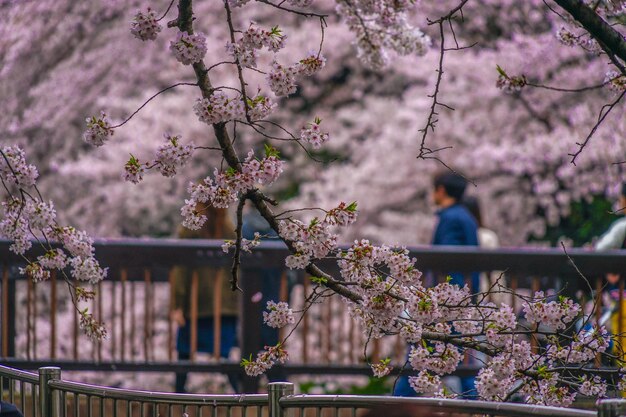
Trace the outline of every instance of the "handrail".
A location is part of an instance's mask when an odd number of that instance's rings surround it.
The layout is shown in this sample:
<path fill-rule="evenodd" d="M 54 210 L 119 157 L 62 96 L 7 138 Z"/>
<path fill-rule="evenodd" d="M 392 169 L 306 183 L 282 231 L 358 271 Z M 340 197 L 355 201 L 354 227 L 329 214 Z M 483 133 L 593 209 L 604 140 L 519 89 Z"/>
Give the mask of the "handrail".
<path fill-rule="evenodd" d="M 382 396 L 348 395 L 293 395 L 294 385 L 286 382 L 269 383 L 268 394 L 250 394 L 216 395 L 168 393 L 117 388 L 66 381 L 62 379 L 60 368 L 45 367 L 39 369 L 40 395 L 37 413 L 32 413 L 45 417 L 57 417 L 65 414 L 61 412 L 64 406 L 58 400 L 65 401 L 65 393 L 74 393 L 73 399 L 75 403 L 80 395 L 87 396 L 88 400 L 93 397 L 100 398 L 100 408 L 104 411 L 104 400 L 126 401 L 129 408 L 131 402 L 145 403 L 203 407 L 267 407 L 269 417 L 285 417 L 289 415 L 288 410 L 295 408 L 332 408 L 336 410 L 341 408 L 364 409 L 404 405 L 435 408 L 439 411 L 447 411 L 460 414 L 484 414 L 513 417 L 618 417 L 626 407 L 626 401 L 618 399 L 599 400 L 595 411 L 526 404 L 506 403 L 456 399 L 424 398 L 413 398 Z M 37 379 L 34 374 L 0 365 L 0 378 L 20 378 L 26 382 L 37 383 Z"/>
<path fill-rule="evenodd" d="M 279 402 L 281 407 L 286 408 L 317 407 L 350 408 L 362 408 L 382 406 L 410 405 L 435 407 L 439 410 L 460 412 L 469 414 L 474 413 L 516 417 L 535 416 L 574 417 L 597 417 L 597 411 L 524 404 L 494 402 L 470 400 L 427 398 L 412 398 L 377 396 L 347 395 L 295 395 L 281 398 Z"/>
<path fill-rule="evenodd" d="M 36 373 L 29 372 L 1 365 L 0 366 L 0 377 L 7 377 L 35 385 L 39 384 L 39 375 Z"/>
<path fill-rule="evenodd" d="M 450 246 L 408 246 L 411 256 L 417 258 L 417 267 L 422 270 L 448 270 L 452 267 L 460 272 L 507 269 L 514 272 L 537 274 L 544 276 L 566 274 L 574 275 L 575 271 L 561 248 L 514 248 L 482 249 L 474 247 Z M 134 238 L 122 239 L 96 239 L 94 243 L 97 257 L 102 265 L 112 267 L 166 267 L 183 264 L 190 266 L 226 266 L 231 264 L 231 257 L 221 250 L 222 240 Z M 616 270 L 626 270 L 626 251 L 621 250 L 598 252 L 580 248 L 571 248 L 568 253 L 581 271 L 585 274 L 601 273 L 606 272 L 607 265 Z M 262 266 L 284 268 L 284 258 L 288 253 L 283 243 L 276 241 L 264 241 L 250 253 L 242 253 L 242 265 L 252 267 Z M 4 264 L 16 264 L 23 263 L 23 259 L 9 251 L 10 241 L 0 239 L 0 250 Z M 332 261 L 322 261 L 322 266 L 336 268 Z M 34 245 L 32 250 L 34 255 L 41 254 L 41 249 Z"/>
<path fill-rule="evenodd" d="M 32 360 L 13 358 L 3 358 L 4 363 L 23 369 L 37 369 L 43 366 L 56 366 L 68 371 L 81 371 L 85 370 L 103 372 L 184 372 L 190 369 L 198 373 L 244 374 L 244 370 L 238 361 L 203 362 L 181 361 L 174 362 L 162 361 L 141 362 L 103 361 L 96 362 L 88 360 L 82 361 L 76 361 L 71 359 L 61 360 L 52 360 L 48 359 Z M 357 375 L 372 376 L 372 369 L 370 365 L 362 364 L 345 365 L 341 364 L 304 364 L 287 363 L 287 364 L 275 367 L 286 375 Z M 482 366 L 460 364 L 453 375 L 460 376 L 474 376 Z M 418 371 L 399 368 L 394 368 L 389 375 L 417 375 Z"/>
<path fill-rule="evenodd" d="M 103 398 L 110 399 L 131 401 L 138 400 L 152 402 L 175 404 L 196 405 L 227 406 L 266 406 L 268 399 L 267 394 L 238 394 L 234 395 L 222 394 L 209 395 L 199 394 L 189 394 L 158 392 L 115 388 L 61 380 L 50 380 L 48 384 L 51 389 L 63 391 Z"/>

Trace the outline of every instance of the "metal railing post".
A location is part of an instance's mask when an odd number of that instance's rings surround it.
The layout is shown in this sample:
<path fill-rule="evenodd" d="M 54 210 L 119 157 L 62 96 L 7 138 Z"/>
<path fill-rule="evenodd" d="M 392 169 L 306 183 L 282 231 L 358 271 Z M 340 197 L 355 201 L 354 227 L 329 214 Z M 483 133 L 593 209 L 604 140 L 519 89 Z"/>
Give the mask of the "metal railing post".
<path fill-rule="evenodd" d="M 626 400 L 622 399 L 605 399 L 597 401 L 596 405 L 598 412 L 598 417 L 616 417 L 626 415 Z"/>
<path fill-rule="evenodd" d="M 292 395 L 294 394 L 294 384 L 286 382 L 274 382 L 268 384 L 268 411 L 269 417 L 288 417 L 289 412 L 284 412 L 280 405 L 280 401 L 281 397 Z"/>
<path fill-rule="evenodd" d="M 49 380 L 61 380 L 61 369 L 58 367 L 42 367 L 38 369 L 39 377 L 39 398 L 38 417 L 58 417 L 60 413 L 53 410 L 53 400 L 52 391 L 48 385 Z"/>

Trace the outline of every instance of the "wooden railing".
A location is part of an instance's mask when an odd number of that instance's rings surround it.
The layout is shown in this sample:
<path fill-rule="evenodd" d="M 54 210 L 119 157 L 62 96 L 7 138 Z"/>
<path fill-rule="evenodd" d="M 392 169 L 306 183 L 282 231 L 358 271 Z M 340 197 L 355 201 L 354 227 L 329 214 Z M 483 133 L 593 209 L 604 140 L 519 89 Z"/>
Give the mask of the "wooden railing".
<path fill-rule="evenodd" d="M 9 251 L 9 242 L 0 240 L 1 296 L 0 362 L 31 370 L 43 364 L 56 364 L 68 370 L 75 369 L 173 371 L 185 369 L 188 364 L 175 361 L 175 325 L 169 318 L 172 302 L 172 267 L 182 264 L 192 269 L 207 266 L 218 269 L 230 265 L 231 258 L 221 250 L 222 241 L 158 239 L 97 240 L 95 244 L 97 259 L 110 270 L 107 280 L 96 285 L 97 297 L 87 305 L 98 319 L 106 323 L 109 336 L 103 343 L 90 343 L 78 328 L 78 316 L 69 304 L 65 282 L 58 276 L 53 276 L 49 282 L 33 283 L 16 271 L 24 261 Z M 586 297 L 599 296 L 605 272 L 626 271 L 626 252 L 599 253 L 578 249 L 568 251 L 580 274 L 561 249 L 512 249 L 484 250 L 466 247 L 412 247 L 411 251 L 421 271 L 430 271 L 425 279 L 433 282 L 444 278 L 447 270 L 461 273 L 504 271 L 503 280 L 514 291 L 556 290 L 569 295 Z M 365 374 L 369 371 L 362 361 L 365 336 L 348 314 L 344 304 L 337 299 L 328 299 L 325 303 L 314 305 L 290 341 L 291 364 L 284 369 L 288 373 L 324 373 Z M 265 242 L 250 254 L 244 254 L 242 261 L 239 342 L 242 355 L 246 357 L 261 348 L 261 313 L 264 307 L 257 299 L 268 279 L 277 280 L 273 284 L 280 299 L 289 301 L 294 308 L 301 308 L 316 285 L 303 275 L 287 271 L 284 266 L 285 248 L 280 242 Z M 197 305 L 191 302 L 191 361 L 196 371 L 241 372 L 236 362 L 198 362 L 195 357 L 197 342 Z M 376 341 L 369 344 L 368 356 L 373 358 L 389 356 L 404 363 L 405 348 L 399 338 L 391 342 Z M 198 276 L 194 273 L 190 299 L 195 300 Z M 321 265 L 331 272 L 336 272 L 336 266 L 330 261 L 322 261 Z M 214 303 L 217 312 L 221 300 L 220 291 L 213 291 Z M 220 331 L 216 331 L 215 346 L 219 346 Z M 217 314 L 214 325 L 218 330 L 221 324 Z M 267 278 L 267 269 L 274 270 Z M 229 279 L 226 273 L 220 279 Z"/>

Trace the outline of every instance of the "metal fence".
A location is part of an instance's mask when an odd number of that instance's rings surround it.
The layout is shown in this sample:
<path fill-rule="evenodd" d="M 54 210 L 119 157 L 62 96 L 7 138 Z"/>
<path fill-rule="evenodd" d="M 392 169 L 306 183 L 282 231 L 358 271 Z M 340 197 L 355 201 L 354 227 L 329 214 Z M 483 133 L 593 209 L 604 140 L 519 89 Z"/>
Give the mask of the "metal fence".
<path fill-rule="evenodd" d="M 167 315 L 172 305 L 172 267 L 183 264 L 194 270 L 203 267 L 222 268 L 231 264 L 231 258 L 221 250 L 222 241 L 162 239 L 117 239 L 95 241 L 96 254 L 102 265 L 109 268 L 109 277 L 94 288 L 98 295 L 88 306 L 108 326 L 109 338 L 102 343 L 93 344 L 78 330 L 78 316 L 63 298 L 67 291 L 58 277 L 54 276 L 49 282 L 33 283 L 16 272 L 24 260 L 8 251 L 9 241 L 0 241 L 1 297 L 0 363 L 30 370 L 51 363 L 69 370 L 165 371 L 172 372 L 190 369 L 199 372 L 241 373 L 237 362 L 197 362 L 195 355 L 197 340 L 197 306 L 191 302 L 192 355 L 189 362 L 177 362 L 174 346 L 176 327 Z M 532 291 L 550 289 L 588 300 L 598 296 L 603 286 L 604 272 L 626 270 L 626 252 L 597 253 L 573 248 L 569 253 L 576 265 L 592 282 L 583 281 L 561 249 L 509 249 L 487 250 L 465 247 L 415 247 L 409 249 L 431 284 L 444 279 L 447 271 L 469 272 L 479 271 L 491 276 L 496 271 L 506 271 L 503 278 L 505 284 L 514 291 L 528 294 Z M 290 364 L 284 368 L 285 374 L 368 374 L 372 371 L 362 361 L 366 337 L 356 323 L 349 318 L 345 304 L 330 298 L 325 303 L 313 306 L 290 341 Z M 284 267 L 285 247 L 277 242 L 264 242 L 250 254 L 243 255 L 241 285 L 244 291 L 239 310 L 239 345 L 244 358 L 262 348 L 260 319 L 263 306 L 252 295 L 263 292 L 269 268 L 279 298 L 299 308 L 315 286 L 306 276 L 289 274 Z M 369 358 L 390 357 L 401 363 L 405 360 L 405 345 L 398 339 L 385 342 L 376 340 L 368 345 Z M 322 261 L 322 266 L 333 273 L 337 267 L 330 261 Z M 220 291 L 213 291 L 214 305 L 219 307 Z M 249 382 L 245 392 L 256 392 L 255 381 Z M 198 288 L 191 283 L 190 299 L 196 297 Z M 620 308 L 617 333 L 622 333 L 622 312 Z M 619 306 L 623 296 L 623 279 L 620 285 Z M 214 324 L 218 330 L 221 316 L 217 314 Z M 229 279 L 225 274 L 216 273 L 220 280 Z M 219 347 L 219 330 L 213 343 Z M 16 341 L 21 344 L 20 352 L 16 352 Z M 470 368 L 461 368 L 461 372 L 472 372 Z M 69 329 L 69 333 L 61 334 L 62 329 Z"/>
<path fill-rule="evenodd" d="M 291 417 L 360 417 L 370 409 L 369 417 L 382 416 L 391 409 L 400 407 L 407 413 L 406 417 L 426 417 L 443 413 L 458 415 L 472 415 L 477 414 L 516 417 L 542 416 L 567 417 L 617 417 L 626 414 L 626 400 L 605 400 L 597 402 L 597 411 L 520 404 L 448 399 L 339 395 L 294 395 L 294 384 L 281 382 L 268 384 L 268 394 L 222 395 L 177 394 L 111 388 L 62 380 L 61 369 L 54 367 L 40 367 L 38 374 L 26 372 L 0 366 L 0 398 L 16 405 L 28 417 L 119 417 Z M 32 391 L 24 391 L 24 386 L 32 386 Z"/>

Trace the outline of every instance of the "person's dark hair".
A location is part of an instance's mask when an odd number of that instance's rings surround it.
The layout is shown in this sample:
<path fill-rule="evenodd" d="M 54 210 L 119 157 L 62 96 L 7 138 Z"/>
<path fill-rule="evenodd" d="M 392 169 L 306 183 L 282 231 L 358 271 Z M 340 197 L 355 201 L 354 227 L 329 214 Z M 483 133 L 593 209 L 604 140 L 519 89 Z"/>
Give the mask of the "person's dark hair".
<path fill-rule="evenodd" d="M 626 182 L 623 182 L 621 188 L 621 195 L 624 197 L 626 197 Z"/>
<path fill-rule="evenodd" d="M 477 223 L 478 227 L 483 227 L 482 214 L 481 216 L 480 204 L 478 198 L 474 196 L 466 196 L 462 198 L 462 203 L 467 209 L 474 217 Z"/>
<path fill-rule="evenodd" d="M 459 202 L 461 201 L 467 185 L 467 180 L 462 176 L 456 173 L 447 171 L 435 175 L 433 183 L 435 188 L 442 186 L 446 192 L 447 195 L 453 198 Z"/>

